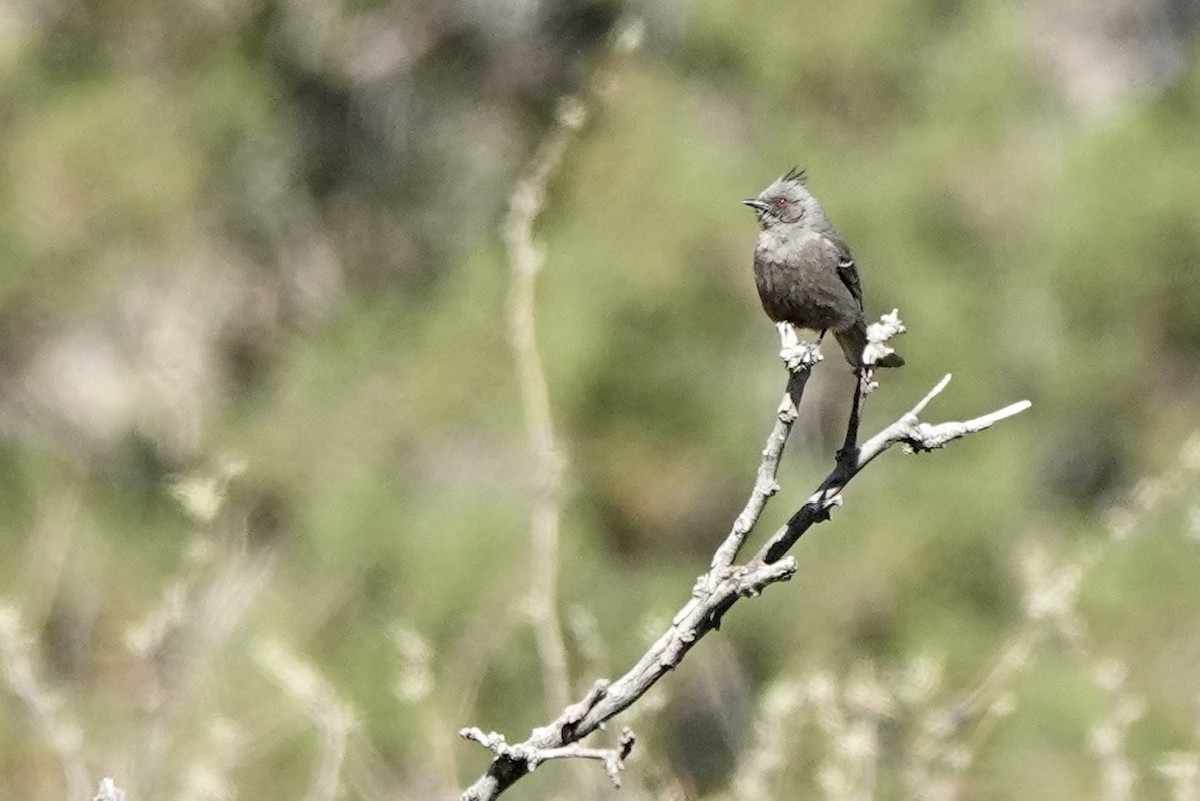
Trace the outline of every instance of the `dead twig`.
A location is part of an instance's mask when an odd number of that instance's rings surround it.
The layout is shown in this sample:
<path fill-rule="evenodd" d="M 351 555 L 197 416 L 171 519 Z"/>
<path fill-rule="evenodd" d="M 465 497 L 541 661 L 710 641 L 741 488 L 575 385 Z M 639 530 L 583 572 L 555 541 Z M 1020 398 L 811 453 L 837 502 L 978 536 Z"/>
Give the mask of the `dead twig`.
<path fill-rule="evenodd" d="M 789 369 L 789 380 L 763 454 L 750 499 L 714 555 L 710 570 L 697 580 L 690 599 L 673 618 L 672 623 L 630 670 L 614 681 L 597 681 L 581 700 L 565 708 L 553 722 L 534 730 L 524 742 L 510 746 L 500 734 L 484 734 L 474 727 L 461 730 L 461 735 L 486 746 L 496 755 L 485 774 L 460 795 L 461 801 L 490 801 L 546 759 L 576 756 L 606 760 L 612 749 L 583 749 L 569 748 L 635 702 L 666 673 L 674 668 L 704 635 L 719 626 L 724 614 L 740 598 L 757 596 L 770 584 L 791 578 L 796 570 L 796 561 L 785 553 L 811 526 L 829 518 L 830 508 L 841 504 L 841 492 L 854 476 L 893 445 L 902 444 L 907 452 L 931 451 L 1030 408 L 1027 400 L 969 420 L 930 424 L 919 420 L 927 405 L 950 383 L 947 375 L 905 415 L 859 447 L 839 454 L 836 466 L 790 521 L 773 534 L 755 557 L 741 565 L 734 565 L 737 554 L 757 522 L 766 503 L 777 490 L 776 473 L 783 448 L 796 415 L 811 368 L 821 360 L 814 345 L 786 342 L 782 356 Z M 885 331 L 871 343 L 881 345 L 904 328 L 894 312 L 883 319 Z M 619 762 L 627 756 L 629 750 L 623 745 Z"/>

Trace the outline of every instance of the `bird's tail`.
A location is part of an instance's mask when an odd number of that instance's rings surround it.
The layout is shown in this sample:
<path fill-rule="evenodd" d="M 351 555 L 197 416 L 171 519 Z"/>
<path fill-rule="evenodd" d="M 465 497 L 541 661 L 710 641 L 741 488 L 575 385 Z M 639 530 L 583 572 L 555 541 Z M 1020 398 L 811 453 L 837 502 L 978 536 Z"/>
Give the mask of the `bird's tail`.
<path fill-rule="evenodd" d="M 855 326 L 842 331 L 835 331 L 834 334 L 838 341 L 848 362 L 857 370 L 862 366 L 862 354 L 868 343 L 865 322 L 860 320 Z M 905 365 L 905 360 L 897 353 L 893 352 L 887 355 L 877 362 L 875 366 L 889 368 L 899 367 Z"/>

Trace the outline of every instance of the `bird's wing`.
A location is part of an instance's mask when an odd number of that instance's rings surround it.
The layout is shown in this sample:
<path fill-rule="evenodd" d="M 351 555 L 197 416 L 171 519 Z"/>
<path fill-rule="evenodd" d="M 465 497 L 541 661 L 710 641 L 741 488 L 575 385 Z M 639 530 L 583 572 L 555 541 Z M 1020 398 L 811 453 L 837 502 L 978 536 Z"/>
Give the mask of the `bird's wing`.
<path fill-rule="evenodd" d="M 825 238 L 836 254 L 838 276 L 850 292 L 861 310 L 864 308 L 863 299 L 863 293 L 861 283 L 852 254 L 845 242 L 835 235 L 831 236 L 826 234 Z"/>

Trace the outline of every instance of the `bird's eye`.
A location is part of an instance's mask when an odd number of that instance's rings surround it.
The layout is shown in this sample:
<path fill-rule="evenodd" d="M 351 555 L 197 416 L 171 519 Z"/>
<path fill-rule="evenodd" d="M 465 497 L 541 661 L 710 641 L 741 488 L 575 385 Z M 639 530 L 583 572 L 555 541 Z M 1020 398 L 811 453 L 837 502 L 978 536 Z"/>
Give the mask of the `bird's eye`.
<path fill-rule="evenodd" d="M 787 198 L 781 197 L 776 200 L 776 206 L 782 208 L 787 206 L 789 202 Z"/>

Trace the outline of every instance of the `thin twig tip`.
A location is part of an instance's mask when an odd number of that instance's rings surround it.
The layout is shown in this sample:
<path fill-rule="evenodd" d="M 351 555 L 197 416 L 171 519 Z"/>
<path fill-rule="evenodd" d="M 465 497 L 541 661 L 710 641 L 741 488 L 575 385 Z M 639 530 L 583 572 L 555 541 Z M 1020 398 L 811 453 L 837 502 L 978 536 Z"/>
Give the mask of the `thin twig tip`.
<path fill-rule="evenodd" d="M 1032 402 L 1026 399 L 1014 403 L 999 410 L 994 414 L 998 417 L 1007 417 L 1015 415 L 1025 411 L 1032 407 Z"/>

